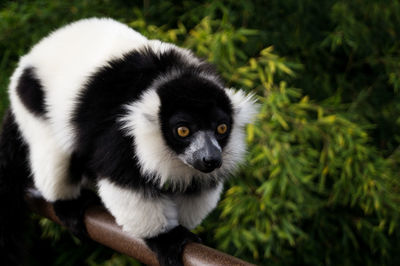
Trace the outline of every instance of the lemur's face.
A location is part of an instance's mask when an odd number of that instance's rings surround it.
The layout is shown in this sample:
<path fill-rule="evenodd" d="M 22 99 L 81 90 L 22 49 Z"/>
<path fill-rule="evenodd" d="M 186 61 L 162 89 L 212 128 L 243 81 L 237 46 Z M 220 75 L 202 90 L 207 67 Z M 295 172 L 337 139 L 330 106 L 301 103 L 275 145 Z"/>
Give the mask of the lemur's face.
<path fill-rule="evenodd" d="M 168 82 L 159 92 L 161 103 L 160 118 L 162 130 L 166 143 L 178 156 L 185 164 L 198 170 L 205 173 L 209 173 L 223 165 L 222 152 L 229 138 L 232 124 L 232 108 L 229 100 L 222 88 L 218 88 L 215 84 L 203 79 L 188 77 L 189 78 Z"/>
<path fill-rule="evenodd" d="M 224 111 L 216 107 L 209 109 L 204 109 L 201 116 L 196 112 L 184 111 L 182 110 L 175 113 L 168 119 L 166 126 L 169 132 L 168 141 L 176 144 L 172 146 L 180 148 L 174 150 L 178 153 L 178 157 L 186 164 L 202 172 L 209 173 L 222 165 L 222 150 L 230 134 L 231 124 L 231 118 Z"/>
<path fill-rule="evenodd" d="M 184 189 L 192 184 L 208 185 L 217 181 L 222 180 L 232 172 L 243 159 L 245 152 L 245 137 L 244 126 L 251 121 L 256 111 L 253 97 L 242 92 L 227 88 L 212 75 L 191 69 L 186 72 L 172 72 L 155 80 L 149 89 L 136 101 L 126 106 L 125 115 L 120 118 L 121 128 L 128 137 L 133 137 L 135 154 L 139 164 L 141 173 L 150 179 L 154 179 L 160 186 L 169 181 L 177 189 Z"/>

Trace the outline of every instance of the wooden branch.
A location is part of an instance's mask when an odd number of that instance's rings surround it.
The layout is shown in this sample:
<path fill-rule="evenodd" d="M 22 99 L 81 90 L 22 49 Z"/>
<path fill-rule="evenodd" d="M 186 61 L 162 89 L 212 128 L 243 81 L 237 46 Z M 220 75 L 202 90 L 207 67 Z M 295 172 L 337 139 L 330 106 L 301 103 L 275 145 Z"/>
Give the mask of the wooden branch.
<path fill-rule="evenodd" d="M 132 257 L 148 265 L 159 265 L 155 255 L 145 244 L 143 240 L 129 236 L 117 225 L 112 215 L 102 206 L 95 206 L 87 210 L 85 214 L 85 224 L 90 238 L 97 242 L 109 247 L 119 252 Z M 195 243 L 190 243 L 185 247 L 183 257 L 184 265 L 192 266 L 197 265 L 253 265 L 239 259 L 203 245 Z M 54 212 L 52 205 L 44 200 L 44 199 L 33 194 L 28 194 L 26 198 L 31 210 L 57 223 L 61 224 Z"/>

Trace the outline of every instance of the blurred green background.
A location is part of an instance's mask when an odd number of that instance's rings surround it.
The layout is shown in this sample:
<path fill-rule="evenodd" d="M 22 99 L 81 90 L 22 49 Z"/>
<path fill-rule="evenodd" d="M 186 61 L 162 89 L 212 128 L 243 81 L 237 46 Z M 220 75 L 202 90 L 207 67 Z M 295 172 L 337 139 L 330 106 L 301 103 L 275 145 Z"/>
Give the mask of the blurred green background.
<path fill-rule="evenodd" d="M 28 52 L 30 47 L 51 31 L 77 19 L 94 16 L 109 16 L 127 24 L 149 37 L 175 43 L 191 49 L 198 55 L 215 64 L 228 85 L 256 93 L 261 105 L 261 111 L 255 124 L 248 127 L 249 150 L 246 163 L 228 184 L 218 208 L 196 230 L 207 245 L 260 265 L 400 265 L 399 193 L 400 153 L 400 2 L 385 0 L 302 0 L 239 1 L 235 0 L 196 1 L 164 1 L 92 0 L 53 1 L 34 0 L 30 1 L 0 1 L 0 118 L 8 104 L 6 93 L 9 78 L 20 56 Z M 30 251 L 32 265 L 128 265 L 137 263 L 95 243 L 82 243 L 49 221 L 33 216 Z"/>

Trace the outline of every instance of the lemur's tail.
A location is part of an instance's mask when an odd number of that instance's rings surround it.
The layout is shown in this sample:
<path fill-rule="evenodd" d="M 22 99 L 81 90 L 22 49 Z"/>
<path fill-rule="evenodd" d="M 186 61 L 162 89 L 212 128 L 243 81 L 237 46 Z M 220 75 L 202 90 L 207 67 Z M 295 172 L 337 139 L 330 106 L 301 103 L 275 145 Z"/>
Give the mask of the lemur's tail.
<path fill-rule="evenodd" d="M 29 172 L 27 168 L 27 147 L 23 142 L 18 128 L 13 115 L 9 109 L 3 119 L 2 131 L 0 135 L 0 265 L 22 265 L 24 256 L 24 236 L 25 228 L 24 224 L 27 219 L 26 205 L 24 199 L 24 194 L 28 181 Z"/>

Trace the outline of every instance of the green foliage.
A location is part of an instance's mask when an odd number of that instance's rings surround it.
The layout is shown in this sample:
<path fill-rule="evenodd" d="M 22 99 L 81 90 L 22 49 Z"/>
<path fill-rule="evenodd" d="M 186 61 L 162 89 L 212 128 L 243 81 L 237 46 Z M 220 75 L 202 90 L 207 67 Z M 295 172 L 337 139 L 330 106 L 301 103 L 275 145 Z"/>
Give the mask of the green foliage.
<path fill-rule="evenodd" d="M 398 41 L 400 37 L 400 1 L 357 0 L 349 1 L 341 0 L 307 1 L 285 1 L 273 0 L 268 2 L 269 13 L 263 8 L 256 9 L 255 17 L 259 17 L 269 22 L 252 24 L 253 27 L 264 31 L 263 39 L 273 43 L 279 53 L 289 57 L 293 60 L 301 62 L 305 67 L 293 82 L 294 86 L 302 88 L 305 94 L 329 107 L 336 108 L 341 107 L 348 117 L 358 123 L 378 125 L 368 131 L 374 145 L 388 157 L 398 145 L 400 128 L 399 120 L 400 108 L 399 80 L 400 45 Z"/>
<path fill-rule="evenodd" d="M 66 2 L 36 0 L 27 2 L 18 1 L 0 4 L 0 44 L 0 116 L 7 105 L 5 89 L 18 57 L 28 51 L 29 47 L 53 29 L 70 21 L 89 16 L 110 16 L 128 24 L 150 38 L 162 39 L 191 49 L 214 64 L 230 86 L 243 88 L 257 94 L 260 106 L 260 113 L 255 124 L 248 127 L 249 152 L 246 163 L 230 182 L 218 208 L 197 230 L 207 244 L 258 264 L 286 265 L 291 264 L 330 265 L 394 265 L 399 264 L 400 232 L 398 228 L 400 209 L 399 182 L 400 140 L 400 27 L 400 1 L 359 0 L 289 1 L 272 0 L 267 2 L 259 0 L 251 1 L 220 0 L 214 1 L 111 1 L 103 0 Z M 54 265 L 73 265 L 79 263 L 90 265 L 127 265 L 133 262 L 125 256 L 114 254 L 102 247 L 84 245 L 47 220 L 41 220 L 42 237 L 52 250 Z"/>
<path fill-rule="evenodd" d="M 267 97 L 261 97 L 260 101 L 262 105 L 258 123 L 248 128 L 250 145 L 249 162 L 239 175 L 241 179 L 234 179 L 220 206 L 221 218 L 228 219 L 228 223 L 214 224 L 218 248 L 228 250 L 240 256 L 251 256 L 259 261 L 281 264 L 325 264 L 338 265 L 359 263 L 370 261 L 382 263 L 389 262 L 398 247 L 389 241 L 396 241 L 397 236 L 392 235 L 398 221 L 399 207 L 397 206 L 399 198 L 392 183 L 394 174 L 387 162 L 376 154 L 376 150 L 368 144 L 368 135 L 364 129 L 340 115 L 331 113 L 319 105 L 310 102 L 307 96 L 301 98 L 299 90 L 288 88 L 283 81 L 278 85 L 268 90 Z M 321 262 L 321 254 L 325 254 Z"/>

